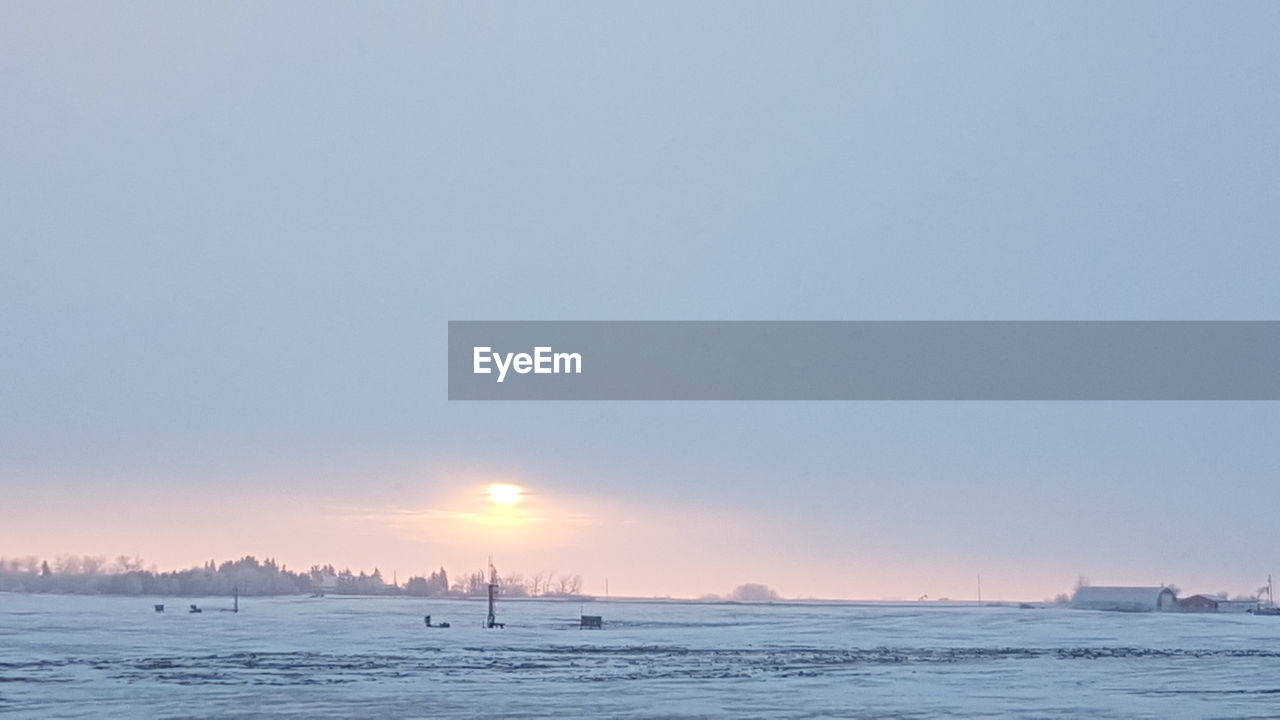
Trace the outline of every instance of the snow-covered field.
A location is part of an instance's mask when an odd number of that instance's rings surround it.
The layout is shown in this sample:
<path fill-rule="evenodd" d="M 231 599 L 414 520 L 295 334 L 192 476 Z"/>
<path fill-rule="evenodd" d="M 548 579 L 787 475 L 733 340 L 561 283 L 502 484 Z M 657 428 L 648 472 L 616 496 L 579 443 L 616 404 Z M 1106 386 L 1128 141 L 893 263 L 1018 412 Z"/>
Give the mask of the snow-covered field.
<path fill-rule="evenodd" d="M 499 606 L 506 630 L 482 630 L 484 602 L 398 598 L 244 598 L 239 614 L 218 611 L 230 598 L 182 599 L 0 594 L 0 715 L 43 717 L 836 717 L 1249 717 L 1280 718 L 1280 618 L 1243 615 L 1126 614 L 938 605 L 719 605 L 588 601 L 582 611 L 605 616 L 604 631 L 577 630 L 578 602 L 508 601 Z M 421 619 L 427 613 L 454 627 L 429 630 Z M 203 606 L 203 614 L 186 614 L 190 601 Z M 167 613 L 153 613 L 152 602 L 166 602 Z"/>

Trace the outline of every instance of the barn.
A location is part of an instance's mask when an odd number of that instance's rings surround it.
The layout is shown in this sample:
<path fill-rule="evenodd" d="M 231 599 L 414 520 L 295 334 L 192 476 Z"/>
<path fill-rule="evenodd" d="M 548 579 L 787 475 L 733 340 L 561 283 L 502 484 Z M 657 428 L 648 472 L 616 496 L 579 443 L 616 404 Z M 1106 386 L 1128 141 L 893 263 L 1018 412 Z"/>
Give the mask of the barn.
<path fill-rule="evenodd" d="M 1213 597 L 1201 594 L 1188 597 L 1177 600 L 1177 607 L 1180 611 L 1189 612 L 1215 612 L 1219 611 L 1219 600 Z"/>
<path fill-rule="evenodd" d="M 1077 588 L 1071 607 L 1078 609 L 1132 612 L 1147 612 L 1172 610 L 1176 608 L 1177 600 L 1175 591 L 1167 587 L 1133 587 L 1090 586 Z"/>
<path fill-rule="evenodd" d="M 1218 599 L 1218 612 L 1224 612 L 1247 613 L 1256 611 L 1260 606 L 1260 602 L 1256 599 L 1230 600 Z"/>

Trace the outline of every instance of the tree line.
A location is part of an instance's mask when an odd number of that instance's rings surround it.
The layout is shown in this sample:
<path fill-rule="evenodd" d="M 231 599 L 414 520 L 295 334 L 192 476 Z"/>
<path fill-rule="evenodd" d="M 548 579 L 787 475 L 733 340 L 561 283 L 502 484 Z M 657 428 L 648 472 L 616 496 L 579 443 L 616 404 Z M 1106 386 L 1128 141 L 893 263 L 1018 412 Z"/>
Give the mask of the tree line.
<path fill-rule="evenodd" d="M 142 559 L 123 556 L 111 561 L 101 557 L 60 556 L 52 563 L 38 558 L 0 559 L 0 592 L 177 596 L 258 595 L 338 594 L 343 595 L 404 595 L 430 597 L 485 597 L 491 576 L 496 580 L 503 597 L 581 597 L 582 577 L 543 572 L 527 578 L 520 573 L 504 576 L 482 569 L 462 575 L 453 584 L 443 566 L 425 576 L 410 576 L 403 584 L 387 580 L 377 567 L 370 573 L 335 568 L 332 564 L 314 565 L 304 571 L 294 571 L 270 558 L 260 561 L 252 555 L 218 564 L 211 560 L 199 567 L 164 572 L 144 568 Z"/>

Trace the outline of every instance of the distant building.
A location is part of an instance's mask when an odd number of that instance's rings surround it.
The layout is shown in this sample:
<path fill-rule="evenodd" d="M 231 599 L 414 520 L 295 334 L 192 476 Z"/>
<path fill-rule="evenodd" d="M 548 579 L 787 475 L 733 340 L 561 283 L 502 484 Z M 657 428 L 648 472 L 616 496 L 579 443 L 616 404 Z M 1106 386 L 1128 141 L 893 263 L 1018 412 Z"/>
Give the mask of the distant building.
<path fill-rule="evenodd" d="M 1238 599 L 1234 600 L 1218 599 L 1218 612 L 1227 612 L 1244 613 L 1256 611 L 1260 606 L 1259 599 Z"/>
<path fill-rule="evenodd" d="M 1177 610 L 1185 612 L 1215 612 L 1219 611 L 1220 599 L 1202 594 L 1198 594 L 1177 600 Z"/>
<path fill-rule="evenodd" d="M 1090 586 L 1077 588 L 1071 607 L 1078 609 L 1135 612 L 1165 611 L 1176 609 L 1177 602 L 1176 593 L 1168 587 L 1123 587 Z"/>

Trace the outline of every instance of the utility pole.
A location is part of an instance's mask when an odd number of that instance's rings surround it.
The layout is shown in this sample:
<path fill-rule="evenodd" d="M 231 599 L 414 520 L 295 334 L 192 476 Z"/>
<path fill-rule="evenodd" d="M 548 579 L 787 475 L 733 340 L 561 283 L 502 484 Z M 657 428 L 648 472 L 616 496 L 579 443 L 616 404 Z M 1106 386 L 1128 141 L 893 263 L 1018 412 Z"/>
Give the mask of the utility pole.
<path fill-rule="evenodd" d="M 503 627 L 496 622 L 495 604 L 495 600 L 498 587 L 498 580 L 495 567 L 490 556 L 489 567 L 489 581 L 487 586 L 488 594 L 488 612 L 484 627 L 486 628 Z"/>

